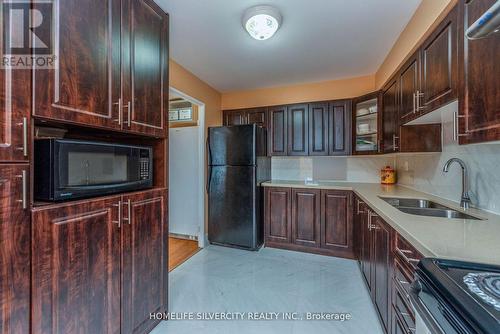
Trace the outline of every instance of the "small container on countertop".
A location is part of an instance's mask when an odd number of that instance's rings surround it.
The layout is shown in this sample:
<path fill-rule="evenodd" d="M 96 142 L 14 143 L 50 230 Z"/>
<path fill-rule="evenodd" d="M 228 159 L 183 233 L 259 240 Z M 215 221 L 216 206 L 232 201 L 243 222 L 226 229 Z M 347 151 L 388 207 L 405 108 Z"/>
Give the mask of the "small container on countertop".
<path fill-rule="evenodd" d="M 397 175 L 395 170 L 389 166 L 387 166 L 381 170 L 381 183 L 384 184 L 388 185 L 395 184 L 397 181 Z"/>

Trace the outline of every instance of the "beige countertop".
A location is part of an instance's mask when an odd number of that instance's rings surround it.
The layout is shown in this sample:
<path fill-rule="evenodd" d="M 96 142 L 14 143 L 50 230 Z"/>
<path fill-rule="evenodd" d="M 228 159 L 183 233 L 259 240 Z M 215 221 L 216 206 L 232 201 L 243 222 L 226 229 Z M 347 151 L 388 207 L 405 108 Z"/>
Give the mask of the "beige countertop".
<path fill-rule="evenodd" d="M 370 206 L 373 210 L 425 256 L 460 260 L 500 265 L 500 216 L 484 211 L 472 208 L 466 211 L 469 215 L 484 219 L 484 220 L 450 219 L 412 215 L 404 213 L 393 207 L 379 197 L 394 197 L 428 199 L 451 208 L 462 211 L 457 203 L 402 186 L 394 185 L 388 186 L 372 183 L 361 183 L 325 181 L 316 181 L 309 183 L 298 181 L 273 180 L 262 184 L 268 187 L 308 188 L 346 190 L 351 190 Z"/>

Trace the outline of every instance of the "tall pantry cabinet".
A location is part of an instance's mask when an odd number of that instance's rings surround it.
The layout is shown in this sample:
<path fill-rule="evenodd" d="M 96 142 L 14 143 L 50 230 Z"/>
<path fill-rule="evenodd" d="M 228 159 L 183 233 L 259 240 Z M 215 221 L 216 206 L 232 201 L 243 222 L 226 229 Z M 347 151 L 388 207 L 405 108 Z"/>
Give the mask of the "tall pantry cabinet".
<path fill-rule="evenodd" d="M 150 319 L 150 313 L 167 311 L 168 287 L 168 102 L 169 16 L 152 0 L 66 0 L 52 2 L 53 7 L 42 15 L 52 18 L 54 52 L 59 65 L 52 69 L 17 70 L 0 69 L 0 333 L 148 333 L 159 322 Z M 67 138 L 102 141 L 152 146 L 154 151 L 154 176 L 153 189 L 68 202 L 46 203 L 36 201 L 31 193 L 34 181 L 33 143 L 40 127 L 55 127 L 65 130 Z"/>

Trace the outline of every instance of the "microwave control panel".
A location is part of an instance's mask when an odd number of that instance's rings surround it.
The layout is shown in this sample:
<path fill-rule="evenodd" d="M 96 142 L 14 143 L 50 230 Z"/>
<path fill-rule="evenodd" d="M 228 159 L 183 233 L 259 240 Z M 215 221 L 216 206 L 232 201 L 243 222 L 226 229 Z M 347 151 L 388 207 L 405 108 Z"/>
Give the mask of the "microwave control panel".
<path fill-rule="evenodd" d="M 149 178 L 150 171 L 149 160 L 148 158 L 141 158 L 140 161 L 140 175 L 139 175 L 141 180 L 145 180 Z"/>

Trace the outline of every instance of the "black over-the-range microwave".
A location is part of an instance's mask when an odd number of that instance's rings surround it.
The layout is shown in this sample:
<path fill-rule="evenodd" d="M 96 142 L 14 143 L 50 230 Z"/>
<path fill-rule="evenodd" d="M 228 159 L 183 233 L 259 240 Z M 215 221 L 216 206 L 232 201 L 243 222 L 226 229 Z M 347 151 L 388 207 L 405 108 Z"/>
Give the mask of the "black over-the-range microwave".
<path fill-rule="evenodd" d="M 51 201 L 58 201 L 97 196 L 149 188 L 153 187 L 153 153 L 151 147 L 76 140 L 56 139 L 42 139 L 35 141 L 35 165 L 34 196 L 36 200 Z"/>

